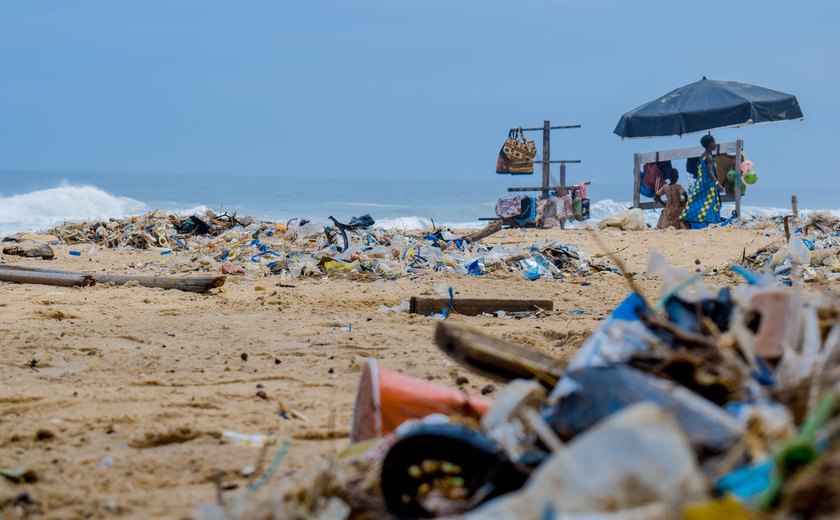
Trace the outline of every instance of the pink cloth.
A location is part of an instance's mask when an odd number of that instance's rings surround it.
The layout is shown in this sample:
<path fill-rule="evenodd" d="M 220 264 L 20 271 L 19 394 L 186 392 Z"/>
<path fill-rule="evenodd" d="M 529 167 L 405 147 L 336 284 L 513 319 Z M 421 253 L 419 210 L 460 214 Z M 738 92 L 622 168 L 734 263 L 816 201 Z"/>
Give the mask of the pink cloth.
<path fill-rule="evenodd" d="M 587 193 L 586 186 L 584 183 L 580 183 L 576 185 L 580 199 L 581 198 L 587 198 Z"/>
<path fill-rule="evenodd" d="M 567 194 L 559 198 L 563 201 L 564 210 L 566 219 L 570 219 L 574 217 L 573 203 L 571 196 Z M 558 207 L 558 217 L 560 212 Z"/>

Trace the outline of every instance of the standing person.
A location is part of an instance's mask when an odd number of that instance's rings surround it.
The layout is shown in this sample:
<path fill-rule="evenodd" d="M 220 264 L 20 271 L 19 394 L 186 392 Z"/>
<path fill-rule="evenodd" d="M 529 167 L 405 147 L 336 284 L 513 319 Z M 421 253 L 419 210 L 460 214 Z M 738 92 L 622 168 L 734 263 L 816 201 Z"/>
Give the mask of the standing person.
<path fill-rule="evenodd" d="M 715 165 L 713 153 L 716 146 L 714 137 L 709 134 L 701 137 L 701 145 L 705 149 L 698 162 L 697 179 L 688 194 L 686 205 L 680 216 L 680 220 L 686 222 L 691 229 L 701 229 L 711 224 L 720 223 L 720 211 L 721 207 L 719 191 L 720 185 L 715 175 Z"/>
<path fill-rule="evenodd" d="M 686 191 L 681 185 L 677 183 L 679 176 L 678 171 L 672 167 L 668 175 L 669 184 L 661 187 L 657 192 L 653 200 L 663 205 L 662 198 L 663 194 L 666 199 L 664 208 L 660 216 L 657 227 L 659 229 L 666 229 L 672 226 L 678 229 L 682 228 L 680 218 L 685 206 L 684 196 L 686 195 Z"/>

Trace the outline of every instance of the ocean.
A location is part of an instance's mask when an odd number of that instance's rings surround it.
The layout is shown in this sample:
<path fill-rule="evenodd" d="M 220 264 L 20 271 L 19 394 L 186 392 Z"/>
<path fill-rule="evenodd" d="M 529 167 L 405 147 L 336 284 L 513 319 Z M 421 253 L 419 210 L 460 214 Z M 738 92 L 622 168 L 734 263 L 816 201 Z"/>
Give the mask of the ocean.
<path fill-rule="evenodd" d="M 65 220 L 117 218 L 157 210 L 187 214 L 202 212 L 206 209 L 258 216 L 268 220 L 284 222 L 292 218 L 302 218 L 325 223 L 330 215 L 344 222 L 355 216 L 370 214 L 379 226 L 412 229 L 441 225 L 453 227 L 478 227 L 487 224 L 478 220 L 482 217 L 493 217 L 496 199 L 509 195 L 506 190 L 508 186 L 535 186 L 539 184 L 539 175 L 513 177 L 491 174 L 481 180 L 416 178 L 364 179 L 350 175 L 338 178 L 313 178 L 249 175 L 224 175 L 80 173 L 2 171 L 0 175 L 0 234 L 34 230 L 45 230 Z M 797 193 L 801 210 L 828 210 L 840 214 L 833 206 L 837 203 L 832 191 L 816 187 L 802 188 L 763 186 L 760 182 L 750 187 L 743 203 L 743 217 L 781 215 L 789 212 L 791 194 Z M 592 223 L 631 206 L 631 183 L 594 183 L 588 186 Z M 646 211 L 647 222 L 655 224 L 659 210 Z M 734 208 L 727 203 L 721 213 L 726 217 Z"/>

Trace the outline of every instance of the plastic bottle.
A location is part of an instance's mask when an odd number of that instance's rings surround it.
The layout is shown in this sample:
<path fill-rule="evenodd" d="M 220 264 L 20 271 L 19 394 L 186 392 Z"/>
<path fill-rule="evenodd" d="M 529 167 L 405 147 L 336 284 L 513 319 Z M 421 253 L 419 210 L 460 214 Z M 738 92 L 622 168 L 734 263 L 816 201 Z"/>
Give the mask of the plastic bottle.
<path fill-rule="evenodd" d="M 810 264 L 810 260 L 811 252 L 807 245 L 803 240 L 800 235 L 797 234 L 791 238 L 788 244 L 791 262 L 798 265 L 806 265 Z"/>

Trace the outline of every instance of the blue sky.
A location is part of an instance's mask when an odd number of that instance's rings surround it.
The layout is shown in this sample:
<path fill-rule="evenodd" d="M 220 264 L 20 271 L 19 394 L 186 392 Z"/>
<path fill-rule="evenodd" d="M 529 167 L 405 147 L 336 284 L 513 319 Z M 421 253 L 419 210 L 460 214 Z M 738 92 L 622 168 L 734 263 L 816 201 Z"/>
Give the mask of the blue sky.
<path fill-rule="evenodd" d="M 832 0 L 802 1 L 756 0 L 688 2 L 673 0 L 378 1 L 374 0 L 287 2 L 276 1 L 156 0 L 134 1 L 31 1 L 0 4 L 0 170 L 39 170 L 303 176 L 337 176 L 493 179 L 496 154 L 511 125 L 540 126 L 543 120 L 584 125 L 582 129 L 554 132 L 553 158 L 579 158 L 585 162 L 569 168 L 570 179 L 620 183 L 630 175 L 633 152 L 694 145 L 700 134 L 679 138 L 622 141 L 611 133 L 621 114 L 676 87 L 703 77 L 748 82 L 798 95 L 806 120 L 715 132 L 719 142 L 743 136 L 750 157 L 769 186 L 820 182 L 837 189 L 840 183 L 833 155 L 840 115 L 840 97 L 836 93 L 840 70 L 840 6 Z"/>

